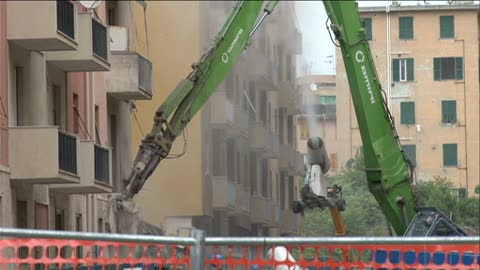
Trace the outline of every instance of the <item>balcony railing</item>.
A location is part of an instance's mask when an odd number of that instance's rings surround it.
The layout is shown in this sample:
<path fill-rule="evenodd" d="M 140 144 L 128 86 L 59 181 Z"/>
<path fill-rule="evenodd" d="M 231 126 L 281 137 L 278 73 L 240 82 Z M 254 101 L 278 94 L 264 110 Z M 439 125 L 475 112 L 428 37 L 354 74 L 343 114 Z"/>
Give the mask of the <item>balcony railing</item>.
<path fill-rule="evenodd" d="M 277 224 L 279 224 L 281 219 L 281 210 L 280 206 L 276 205 L 278 206 L 275 206 L 275 213 L 274 222 Z"/>
<path fill-rule="evenodd" d="M 107 57 L 108 53 L 107 44 L 107 31 L 106 27 L 96 20 L 92 18 L 92 39 L 93 53 L 99 57 L 106 61 L 108 61 Z"/>
<path fill-rule="evenodd" d="M 272 221 L 272 208 L 271 201 L 269 200 L 265 200 L 264 202 L 264 206 L 265 220 L 270 221 Z"/>
<path fill-rule="evenodd" d="M 98 145 L 94 145 L 94 168 L 95 180 L 99 181 L 106 184 L 109 184 L 109 151 L 106 149 Z"/>
<path fill-rule="evenodd" d="M 143 56 L 139 55 L 138 70 L 138 82 L 139 88 L 152 94 L 152 63 L 145 58 Z"/>
<path fill-rule="evenodd" d="M 75 39 L 74 16 L 74 5 L 72 2 L 63 0 L 61 1 L 57 1 L 57 30 L 64 34 L 72 39 Z"/>
<path fill-rule="evenodd" d="M 59 169 L 70 173 L 77 174 L 77 160 L 76 137 L 72 135 L 59 131 L 58 145 L 59 149 Z"/>
<path fill-rule="evenodd" d="M 247 211 L 251 210 L 250 209 L 250 193 L 248 191 L 244 190 L 242 192 L 241 206 L 242 210 Z"/>
<path fill-rule="evenodd" d="M 228 204 L 232 206 L 235 206 L 236 204 L 236 184 L 233 182 L 229 181 L 228 184 Z"/>

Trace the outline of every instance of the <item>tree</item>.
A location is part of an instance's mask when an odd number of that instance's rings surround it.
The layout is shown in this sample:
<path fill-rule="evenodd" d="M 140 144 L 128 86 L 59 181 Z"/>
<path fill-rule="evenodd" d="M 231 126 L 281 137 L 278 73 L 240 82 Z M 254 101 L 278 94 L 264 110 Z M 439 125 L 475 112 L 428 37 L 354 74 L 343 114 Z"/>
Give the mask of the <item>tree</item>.
<path fill-rule="evenodd" d="M 384 236 L 388 235 L 388 228 L 385 217 L 378 204 L 368 189 L 366 175 L 362 169 L 363 165 L 363 158 L 359 155 L 354 159 L 348 161 L 344 168 L 335 176 L 326 178 L 329 186 L 337 185 L 342 186 L 343 192 L 343 196 L 346 202 L 346 209 L 342 214 L 349 236 Z M 414 187 L 418 206 L 424 206 L 437 207 L 445 214 L 452 217 L 452 221 L 471 234 L 478 234 L 480 221 L 480 202 L 479 198 L 464 198 L 459 196 L 450 180 L 443 177 L 436 177 L 430 181 L 424 181 L 420 180 Z M 324 211 L 316 210 L 307 210 L 305 214 L 305 224 L 304 228 L 306 236 L 330 236 L 334 235 L 335 230 L 328 210 Z M 480 187 L 476 186 L 475 192 L 478 194 Z"/>

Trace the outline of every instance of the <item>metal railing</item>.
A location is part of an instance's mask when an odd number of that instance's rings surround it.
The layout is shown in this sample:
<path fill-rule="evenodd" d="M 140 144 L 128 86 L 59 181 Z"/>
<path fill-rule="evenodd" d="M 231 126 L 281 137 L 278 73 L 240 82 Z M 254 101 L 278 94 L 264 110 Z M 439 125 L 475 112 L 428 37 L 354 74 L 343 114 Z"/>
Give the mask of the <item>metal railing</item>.
<path fill-rule="evenodd" d="M 139 59 L 138 66 L 138 80 L 139 88 L 151 94 L 152 94 L 152 63 L 141 55 L 139 55 L 138 58 Z"/>
<path fill-rule="evenodd" d="M 75 40 L 74 12 L 74 4 L 70 1 L 61 0 L 61 1 L 57 0 L 57 30 L 64 34 L 70 38 Z"/>
<path fill-rule="evenodd" d="M 107 37 L 107 31 L 106 27 L 99 22 L 93 18 L 92 19 L 92 43 L 93 53 L 99 57 L 106 61 L 108 61 Z"/>
<path fill-rule="evenodd" d="M 152 235 L 128 235 L 97 233 L 16 229 L 12 228 L 0 228 L 0 248 L 0 269 L 18 269 L 38 267 L 52 269 L 88 269 L 98 267 L 105 269 L 122 269 L 138 267 L 142 269 L 182 269 L 201 270 L 213 266 L 218 269 L 349 269 L 478 269 L 480 265 L 480 237 L 308 237 L 205 237 L 204 231 L 193 229 L 189 237 L 156 236 Z M 80 257 L 75 254 L 74 250 L 86 250 Z"/>
<path fill-rule="evenodd" d="M 95 144 L 94 147 L 94 168 L 95 180 L 96 180 L 109 185 L 110 184 L 109 171 L 110 166 L 109 162 L 109 153 L 108 149 L 106 149 L 100 146 Z"/>
<path fill-rule="evenodd" d="M 72 135 L 62 131 L 59 131 L 58 136 L 58 146 L 59 168 L 60 170 L 72 173 L 77 175 L 77 138 Z"/>

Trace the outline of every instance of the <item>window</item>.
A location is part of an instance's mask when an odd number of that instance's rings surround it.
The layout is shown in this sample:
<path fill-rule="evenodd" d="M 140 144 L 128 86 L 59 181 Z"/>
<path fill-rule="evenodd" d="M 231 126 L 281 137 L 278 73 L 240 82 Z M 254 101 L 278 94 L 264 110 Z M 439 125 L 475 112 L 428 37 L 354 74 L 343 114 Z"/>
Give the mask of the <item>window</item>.
<path fill-rule="evenodd" d="M 16 208 L 17 208 L 16 211 L 17 211 L 16 220 L 17 228 L 28 228 L 28 222 L 27 201 L 17 201 Z"/>
<path fill-rule="evenodd" d="M 454 16 L 440 16 L 440 38 L 454 38 L 455 34 L 454 33 Z"/>
<path fill-rule="evenodd" d="M 291 55 L 287 55 L 287 80 L 291 82 L 293 81 L 293 77 L 292 72 L 293 71 L 292 66 L 292 57 Z"/>
<path fill-rule="evenodd" d="M 413 39 L 413 17 L 399 17 L 399 39 Z"/>
<path fill-rule="evenodd" d="M 415 103 L 413 102 L 402 102 L 400 103 L 401 109 L 401 124 L 405 124 L 407 125 L 411 124 L 415 124 Z"/>
<path fill-rule="evenodd" d="M 101 145 L 100 140 L 100 136 L 99 138 L 100 131 L 99 127 L 100 123 L 99 116 L 100 118 L 99 107 L 98 105 L 95 105 L 95 109 L 94 113 L 95 115 L 95 143 Z"/>
<path fill-rule="evenodd" d="M 250 171 L 249 169 L 250 175 L 250 188 L 252 196 L 257 194 L 257 163 L 256 154 L 255 152 L 251 152 L 250 155 Z"/>
<path fill-rule="evenodd" d="M 284 108 L 280 108 L 279 111 L 279 132 L 280 142 L 281 144 L 285 144 L 284 135 L 284 118 L 286 113 L 286 109 Z"/>
<path fill-rule="evenodd" d="M 280 174 L 280 199 L 281 209 L 283 210 L 287 209 L 286 206 L 286 189 L 285 191 L 286 185 L 286 173 L 283 171 L 281 171 Z"/>
<path fill-rule="evenodd" d="M 336 96 L 319 96 L 319 104 L 328 105 L 332 105 L 336 104 Z"/>
<path fill-rule="evenodd" d="M 443 166 L 456 166 L 458 165 L 457 152 L 457 144 L 443 144 Z"/>
<path fill-rule="evenodd" d="M 64 214 L 64 210 L 62 210 L 56 209 L 55 218 L 55 230 L 59 230 L 61 231 L 65 230 Z"/>
<path fill-rule="evenodd" d="M 370 18 L 361 18 L 362 23 L 364 28 L 365 28 L 366 34 L 367 41 L 368 40 L 372 40 L 372 19 Z"/>
<path fill-rule="evenodd" d="M 260 110 L 260 117 L 262 122 L 266 127 L 267 123 L 267 95 L 265 91 L 262 91 L 260 94 L 260 105 L 261 103 Z"/>
<path fill-rule="evenodd" d="M 288 205 L 287 209 L 291 209 L 291 203 L 295 200 L 295 196 L 294 187 L 295 189 L 294 180 L 294 176 L 289 176 L 288 179 Z"/>
<path fill-rule="evenodd" d="M 463 57 L 448 57 L 446 58 L 434 58 L 434 80 L 438 81 L 439 80 L 449 80 L 454 79 L 459 80 L 463 80 Z"/>
<path fill-rule="evenodd" d="M 249 93 L 248 98 L 250 99 L 251 105 L 254 107 L 249 109 L 249 119 L 253 121 L 257 120 L 256 119 L 256 112 L 253 110 L 257 108 L 256 101 L 256 96 L 255 83 L 254 81 L 250 81 L 249 84 Z"/>
<path fill-rule="evenodd" d="M 292 115 L 288 115 L 287 120 L 287 138 L 288 144 L 293 145 L 293 117 Z"/>
<path fill-rule="evenodd" d="M 227 99 L 231 101 L 233 99 L 234 93 L 234 84 L 233 73 L 231 73 L 227 76 L 226 81 L 226 93 Z"/>
<path fill-rule="evenodd" d="M 264 198 L 268 198 L 268 179 L 269 181 L 268 174 L 268 160 L 264 159 L 262 159 L 261 162 L 261 179 L 260 177 L 261 185 L 261 193 Z"/>
<path fill-rule="evenodd" d="M 414 59 L 412 58 L 406 58 L 404 59 L 393 59 L 392 62 L 392 68 L 393 80 L 394 82 L 398 82 L 413 81 L 414 79 Z"/>
<path fill-rule="evenodd" d="M 235 171 L 235 143 L 233 139 L 227 139 L 227 159 L 226 161 L 228 181 L 236 182 L 235 181 L 235 176 L 236 178 Z"/>
<path fill-rule="evenodd" d="M 102 218 L 98 218 L 97 223 L 97 231 L 100 233 L 104 232 L 104 223 Z"/>
<path fill-rule="evenodd" d="M 447 124 L 455 123 L 457 122 L 456 111 L 456 101 L 452 100 L 447 100 L 449 101 L 442 101 L 442 123 L 449 123 Z"/>
<path fill-rule="evenodd" d="M 79 105 L 78 96 L 77 94 L 73 94 L 73 131 L 75 134 L 79 134 L 79 112 L 78 107 Z"/>
<path fill-rule="evenodd" d="M 416 145 L 402 145 L 402 149 L 403 149 L 407 157 L 412 163 L 413 166 L 416 166 Z"/>

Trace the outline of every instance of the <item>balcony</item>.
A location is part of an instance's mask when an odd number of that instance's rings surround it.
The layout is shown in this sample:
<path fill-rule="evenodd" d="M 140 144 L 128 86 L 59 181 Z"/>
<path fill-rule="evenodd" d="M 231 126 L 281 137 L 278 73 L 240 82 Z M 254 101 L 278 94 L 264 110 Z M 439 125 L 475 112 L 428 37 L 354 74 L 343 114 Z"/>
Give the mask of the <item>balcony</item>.
<path fill-rule="evenodd" d="M 287 144 L 283 144 L 281 145 L 280 146 L 280 168 L 283 169 L 290 170 L 294 170 L 296 165 L 296 155 L 295 151 L 291 145 Z"/>
<path fill-rule="evenodd" d="M 59 130 L 58 127 L 23 127 L 9 127 L 9 153 L 11 173 L 10 177 L 13 183 L 40 184 L 71 183 L 80 183 L 80 178 L 77 173 L 78 169 L 79 154 L 77 150 L 79 146 L 79 141 L 77 137 L 73 135 Z"/>
<path fill-rule="evenodd" d="M 69 194 L 101 193 L 108 193 L 112 192 L 111 167 L 112 162 L 111 155 L 111 150 L 95 144 L 94 141 L 88 140 L 81 140 L 79 147 L 79 153 L 80 157 L 79 164 L 79 170 L 80 182 L 75 184 L 62 184 L 50 185 L 50 190 L 60 193 Z"/>
<path fill-rule="evenodd" d="M 251 213 L 250 218 L 251 216 L 251 222 L 259 224 L 264 223 L 265 217 L 265 211 L 264 198 L 260 196 L 256 195 L 252 195 L 254 196 L 251 196 Z"/>
<path fill-rule="evenodd" d="M 68 72 L 81 71 L 110 71 L 110 42 L 106 42 L 109 40 L 108 29 L 98 21 L 92 17 L 92 13 L 80 13 L 78 16 L 78 48 L 76 51 L 50 52 L 46 52 L 46 60 L 63 70 Z"/>
<path fill-rule="evenodd" d="M 277 159 L 280 157 L 280 151 L 279 136 L 270 132 L 269 137 L 270 138 L 269 143 L 270 143 L 268 152 L 265 152 L 265 155 L 264 155 L 266 158 Z"/>
<path fill-rule="evenodd" d="M 281 209 L 279 205 L 275 205 L 274 208 L 274 226 L 278 226 L 280 225 L 281 217 Z"/>
<path fill-rule="evenodd" d="M 249 139 L 250 149 L 251 147 L 254 151 L 265 152 L 263 151 L 268 151 L 270 149 L 269 136 L 269 132 L 261 122 L 252 122 L 254 123 L 250 123 L 249 130 Z"/>
<path fill-rule="evenodd" d="M 235 182 L 229 181 L 227 176 L 213 176 L 212 179 L 213 207 L 218 209 L 227 210 L 231 211 L 237 208 L 237 187 Z"/>
<path fill-rule="evenodd" d="M 227 130 L 227 132 L 231 134 L 233 136 L 240 136 L 245 138 L 248 137 L 248 131 L 249 127 L 248 114 L 240 105 L 235 105 L 234 108 L 234 118 L 235 120 L 233 125 L 231 129 Z"/>
<path fill-rule="evenodd" d="M 7 5 L 7 39 L 10 40 L 28 50 L 43 51 L 53 51 L 76 50 L 78 45 L 77 22 L 77 6 L 70 1 L 9 1 Z"/>
<path fill-rule="evenodd" d="M 272 204 L 271 200 L 266 200 L 268 199 L 264 200 L 264 212 L 265 220 L 268 224 L 269 223 L 273 221 L 273 211 Z"/>
<path fill-rule="evenodd" d="M 315 105 L 310 105 L 307 109 L 307 105 L 306 105 L 302 108 L 300 117 L 304 118 L 307 117 L 313 117 L 317 119 L 318 120 L 335 120 L 336 118 L 336 104 L 317 104 Z"/>
<path fill-rule="evenodd" d="M 214 93 L 209 99 L 210 107 L 210 125 L 222 128 L 227 126 L 232 127 L 234 123 L 235 119 L 234 111 L 234 107 L 231 101 L 227 99 L 225 92 Z"/>
<path fill-rule="evenodd" d="M 241 192 L 240 206 L 242 210 L 243 211 L 248 213 L 249 211 L 250 213 L 250 194 L 248 190 L 243 189 Z"/>
<path fill-rule="evenodd" d="M 127 27 L 119 26 L 110 26 L 109 29 L 111 40 L 110 44 L 111 54 L 110 62 L 111 64 L 110 72 L 106 73 L 107 93 L 119 99 L 132 100 L 150 100 L 152 97 L 152 63 L 147 59 L 138 53 L 128 50 L 128 31 Z"/>

